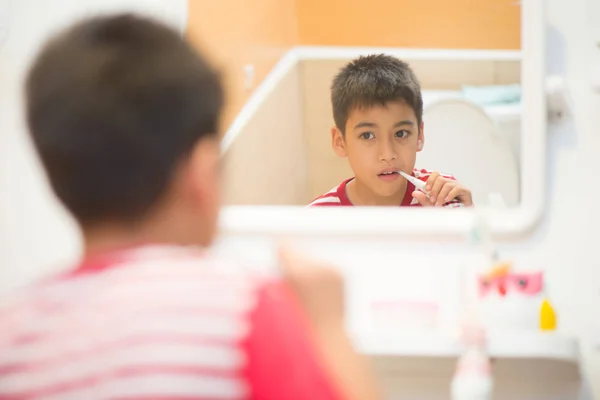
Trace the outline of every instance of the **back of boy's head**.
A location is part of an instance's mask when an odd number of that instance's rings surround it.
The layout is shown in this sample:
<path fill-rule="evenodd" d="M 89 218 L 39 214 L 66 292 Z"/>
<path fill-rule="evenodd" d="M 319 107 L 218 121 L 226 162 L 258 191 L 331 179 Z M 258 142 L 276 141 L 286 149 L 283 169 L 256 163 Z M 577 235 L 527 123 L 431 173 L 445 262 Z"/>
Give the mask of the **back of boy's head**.
<path fill-rule="evenodd" d="M 46 44 L 32 66 L 26 82 L 27 120 L 31 136 L 55 193 L 83 227 L 102 222 L 138 222 L 158 203 L 169 188 L 176 169 L 201 139 L 218 137 L 218 123 L 223 100 L 223 93 L 219 76 L 200 55 L 173 30 L 155 21 L 129 14 L 91 18 L 79 23 L 59 34 Z"/>
<path fill-rule="evenodd" d="M 380 105 L 385 106 L 388 102 L 397 101 L 403 101 L 413 109 L 419 126 L 422 120 L 423 104 L 420 86 L 418 80 L 408 64 L 394 57 L 382 54 L 359 57 L 343 67 L 335 77 L 331 87 L 331 99 L 335 124 L 340 131 L 344 134 L 346 123 L 352 110 L 359 108 L 367 108 Z"/>

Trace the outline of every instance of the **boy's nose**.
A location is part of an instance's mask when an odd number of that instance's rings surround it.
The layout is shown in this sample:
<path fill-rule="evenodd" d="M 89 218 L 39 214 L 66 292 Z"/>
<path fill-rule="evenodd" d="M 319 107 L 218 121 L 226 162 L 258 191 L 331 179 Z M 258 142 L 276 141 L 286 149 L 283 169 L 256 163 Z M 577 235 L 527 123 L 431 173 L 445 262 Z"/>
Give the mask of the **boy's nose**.
<path fill-rule="evenodd" d="M 396 159 L 397 157 L 396 153 L 394 150 L 392 145 L 383 143 L 380 148 L 380 161 L 392 161 Z"/>

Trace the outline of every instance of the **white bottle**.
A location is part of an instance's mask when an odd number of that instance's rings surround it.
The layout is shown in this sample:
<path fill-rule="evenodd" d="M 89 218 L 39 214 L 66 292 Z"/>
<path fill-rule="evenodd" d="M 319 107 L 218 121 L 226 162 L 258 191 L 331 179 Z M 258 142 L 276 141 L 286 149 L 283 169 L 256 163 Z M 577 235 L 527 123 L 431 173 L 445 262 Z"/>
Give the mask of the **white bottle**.
<path fill-rule="evenodd" d="M 481 328 L 471 327 L 465 331 L 464 340 L 466 346 L 465 350 L 458 360 L 457 367 L 451 385 L 451 396 L 452 400 L 491 400 L 493 393 L 493 382 L 490 361 L 486 349 L 485 337 Z"/>

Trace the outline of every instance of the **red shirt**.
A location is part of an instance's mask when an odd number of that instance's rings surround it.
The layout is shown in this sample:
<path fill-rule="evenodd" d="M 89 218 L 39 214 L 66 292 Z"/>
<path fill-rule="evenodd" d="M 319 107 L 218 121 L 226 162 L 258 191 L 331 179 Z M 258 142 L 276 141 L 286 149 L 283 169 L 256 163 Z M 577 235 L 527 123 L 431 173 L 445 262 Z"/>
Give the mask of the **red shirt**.
<path fill-rule="evenodd" d="M 348 183 L 355 178 L 351 178 L 344 181 L 339 185 L 328 192 L 316 198 L 308 205 L 309 207 L 318 206 L 353 206 L 347 195 L 346 187 Z M 405 194 L 401 203 L 399 206 L 404 206 L 421 207 L 421 205 L 416 199 L 412 197 L 415 187 L 412 183 L 408 182 Z M 413 176 L 423 181 L 427 181 L 432 172 L 424 169 L 413 169 Z M 452 201 L 443 205 L 445 207 L 459 207 L 462 205 L 456 201 Z M 441 174 L 444 178 L 455 180 L 455 178 L 451 175 Z"/>
<path fill-rule="evenodd" d="M 285 285 L 255 272 L 251 268 L 218 260 L 198 250 L 176 247 L 148 246 L 107 255 L 86 261 L 75 270 L 37 285 L 0 302 L 0 399 L 257 399 L 264 400 L 287 399 L 339 399 L 310 342 L 306 322 L 297 304 Z"/>

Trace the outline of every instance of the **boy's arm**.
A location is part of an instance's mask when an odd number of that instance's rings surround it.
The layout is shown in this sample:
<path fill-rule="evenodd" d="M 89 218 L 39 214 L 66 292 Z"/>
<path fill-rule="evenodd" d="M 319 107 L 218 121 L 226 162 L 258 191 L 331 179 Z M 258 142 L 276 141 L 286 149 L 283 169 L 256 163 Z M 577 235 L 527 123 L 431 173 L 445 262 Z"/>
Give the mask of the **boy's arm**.
<path fill-rule="evenodd" d="M 287 283 L 289 284 L 309 324 L 309 333 L 326 369 L 345 399 L 358 400 L 371 400 L 381 398 L 377 384 L 366 359 L 356 352 L 345 329 L 345 298 L 343 278 L 338 271 L 328 266 L 316 264 L 300 256 L 289 251 L 281 251 L 280 256 Z"/>
<path fill-rule="evenodd" d="M 271 287 L 262 298 L 261 304 L 265 314 L 254 321 L 259 327 L 263 327 L 265 336 L 271 336 L 271 358 L 266 361 L 279 366 L 279 370 L 266 379 L 273 379 L 284 371 L 284 377 L 276 383 L 286 390 L 278 394 L 295 399 L 322 399 L 375 400 L 381 398 L 375 381 L 366 360 L 355 351 L 344 327 L 344 289 L 343 280 L 339 273 L 333 269 L 304 260 L 299 255 L 286 251 L 281 251 L 280 257 L 286 282 Z M 259 397 L 264 400 L 276 397 Z M 314 388 L 315 392 L 307 392 Z M 255 355 L 260 358 L 260 352 Z M 263 368 L 263 372 L 269 368 Z"/>
<path fill-rule="evenodd" d="M 251 333 L 245 347 L 249 358 L 247 374 L 251 387 L 252 399 L 269 400 L 281 399 L 300 400 L 304 399 L 319 400 L 347 399 L 352 400 L 374 400 L 379 398 L 365 363 L 355 351 L 339 320 L 334 319 L 315 325 L 314 320 L 304 311 L 305 307 L 302 299 L 298 299 L 294 289 L 283 282 L 274 282 L 265 286 L 261 291 L 258 305 L 251 318 Z"/>
<path fill-rule="evenodd" d="M 304 399 L 325 400 L 336 400 L 344 398 L 336 391 L 334 384 L 326 373 L 308 334 L 307 323 L 302 317 L 290 291 L 283 282 L 273 282 L 266 285 L 260 290 L 258 304 L 250 319 L 250 334 L 246 344 L 248 359 L 247 377 L 251 387 L 251 400 L 274 400 L 281 399 L 300 400 Z"/>

